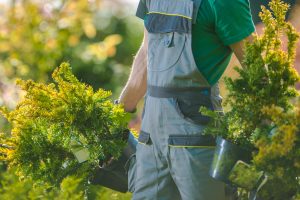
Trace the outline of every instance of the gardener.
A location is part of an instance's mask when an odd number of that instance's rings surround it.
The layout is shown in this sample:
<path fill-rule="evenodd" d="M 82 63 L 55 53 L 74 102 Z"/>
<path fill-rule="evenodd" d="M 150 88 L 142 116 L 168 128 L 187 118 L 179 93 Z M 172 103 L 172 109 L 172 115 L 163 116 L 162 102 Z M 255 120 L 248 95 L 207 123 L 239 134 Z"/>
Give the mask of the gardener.
<path fill-rule="evenodd" d="M 132 70 L 128 82 L 123 90 L 119 100 L 125 106 L 125 110 L 130 112 L 135 110 L 137 103 L 146 93 L 144 111 L 136 156 L 136 171 L 133 192 L 133 200 L 147 199 L 222 200 L 228 198 L 225 193 L 225 187 L 223 183 L 213 180 L 208 173 L 214 150 L 214 139 L 209 136 L 203 136 L 202 132 L 209 119 L 199 113 L 199 107 L 204 106 L 222 112 L 221 99 L 217 83 L 228 64 L 233 51 L 241 62 L 243 55 L 243 45 L 246 40 L 250 40 L 251 36 L 255 29 L 251 17 L 248 0 L 187 0 L 140 0 L 137 12 L 138 17 L 143 19 L 145 24 L 144 39 L 140 48 L 134 60 Z"/>

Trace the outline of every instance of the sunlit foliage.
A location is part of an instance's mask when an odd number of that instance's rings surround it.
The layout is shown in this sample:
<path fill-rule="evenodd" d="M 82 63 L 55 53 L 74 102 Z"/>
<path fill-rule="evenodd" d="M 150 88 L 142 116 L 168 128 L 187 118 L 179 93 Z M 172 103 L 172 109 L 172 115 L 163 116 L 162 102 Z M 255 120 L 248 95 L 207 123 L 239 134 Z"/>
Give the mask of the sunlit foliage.
<path fill-rule="evenodd" d="M 293 67 L 295 56 L 295 48 L 299 35 L 292 26 L 291 24 L 285 21 L 285 15 L 288 9 L 288 5 L 278 0 L 274 0 L 270 2 L 271 12 L 263 7 L 260 15 L 265 26 L 264 33 L 260 36 L 253 34 L 254 38 L 252 42 L 245 45 L 245 55 L 242 69 L 236 68 L 240 76 L 236 79 L 226 78 L 225 81 L 228 91 L 228 96 L 225 102 L 231 109 L 221 116 L 206 110 L 207 114 L 216 119 L 212 124 L 212 128 L 206 132 L 219 135 L 221 133 L 223 137 L 227 138 L 235 143 L 248 147 L 253 147 L 256 140 L 260 137 L 260 133 L 267 132 L 271 129 L 261 108 L 274 105 L 282 107 L 286 111 L 293 107 L 290 102 L 291 98 L 296 97 L 298 93 L 294 86 L 299 79 L 299 75 Z M 288 38 L 288 50 L 281 49 L 282 43 L 281 38 L 282 34 L 286 34 Z"/>
<path fill-rule="evenodd" d="M 245 46 L 246 53 L 242 65 L 242 69 L 235 68 L 240 75 L 238 79 L 226 78 L 225 80 L 229 94 L 225 102 L 231 109 L 223 115 L 218 114 L 203 108 L 201 110 L 214 119 L 206 132 L 210 134 L 221 136 L 242 147 L 252 150 L 254 157 L 251 170 L 263 171 L 268 178 L 266 183 L 260 190 L 258 195 L 265 200 L 275 200 L 290 199 L 294 196 L 299 195 L 300 189 L 300 184 L 299 180 L 300 174 L 300 156 L 299 152 L 300 146 L 300 125 L 299 104 L 295 106 L 294 98 L 299 95 L 294 85 L 299 81 L 299 76 L 293 67 L 295 59 L 296 44 L 299 38 L 299 34 L 290 23 L 285 21 L 285 16 L 289 6 L 279 0 L 273 0 L 269 3 L 271 11 L 263 7 L 260 16 L 265 26 L 264 33 L 260 36 L 254 34 L 254 40 Z M 282 35 L 286 35 L 288 39 L 287 48 L 283 50 Z M 248 191 L 241 190 L 241 199 L 248 199 Z"/>
<path fill-rule="evenodd" d="M 74 177 L 68 177 L 63 180 L 59 187 L 52 187 L 51 185 L 43 183 L 36 183 L 30 179 L 22 180 L 17 176 L 15 175 L 13 170 L 0 174 L 0 181 L 1 179 L 0 188 L 0 199 L 21 200 L 35 200 L 37 199 L 52 200 L 69 199 L 80 200 L 84 199 L 84 194 L 83 183 L 82 179 Z"/>
<path fill-rule="evenodd" d="M 287 199 L 296 194 L 300 195 L 300 185 L 299 181 L 300 173 L 300 151 L 299 153 L 300 145 L 300 100 L 296 107 L 286 112 L 283 108 L 277 106 L 265 107 L 263 111 L 273 123 L 276 128 L 272 131 L 272 137 L 262 137 L 256 144 L 259 153 L 254 158 L 254 163 L 258 170 L 264 170 L 268 176 L 269 179 L 267 189 L 262 191 L 260 195 L 265 199 L 272 199 L 276 200 Z"/>
<path fill-rule="evenodd" d="M 15 110 L 9 111 L 4 107 L 1 108 L 2 113 L 11 123 L 13 128 L 11 134 L 2 134 L 0 139 L 1 143 L 0 153 L 2 159 L 8 163 L 10 167 L 15 167 L 17 174 L 21 177 L 29 177 L 36 181 L 57 185 L 67 176 L 72 174 L 83 176 L 87 180 L 95 167 L 99 165 L 99 160 L 105 162 L 112 157 L 118 157 L 126 143 L 126 134 L 124 137 L 124 131 L 127 127 L 129 116 L 124 111 L 121 105 L 114 105 L 109 98 L 111 93 L 100 89 L 95 92 L 92 87 L 80 82 L 72 73 L 69 64 L 64 63 L 54 71 L 53 76 L 54 83 L 47 84 L 37 83 L 31 80 L 25 81 L 19 80 L 18 83 L 26 93 L 25 97 L 17 106 Z M 86 148 L 88 150 L 89 158 L 87 162 L 79 164 L 72 152 L 77 146 Z"/>
<path fill-rule="evenodd" d="M 0 6 L 0 106 L 5 105 L 8 109 L 6 113 L 15 108 L 21 92 L 14 84 L 16 78 L 31 79 L 40 83 L 48 83 L 52 81 L 50 72 L 63 61 L 71 63 L 73 72 L 80 81 L 87 83 L 95 89 L 104 88 L 115 91 L 120 88 L 125 81 L 132 59 L 141 39 L 140 31 L 142 26 L 135 21 L 133 16 L 128 18 L 128 5 L 124 2 L 120 2 L 104 0 L 94 0 L 90 1 L 82 0 L 75 1 L 67 0 L 42 0 L 29 0 L 25 1 L 11 0 L 8 4 Z M 17 174 L 24 178 L 24 173 L 39 179 L 45 179 L 49 178 L 48 182 L 58 182 L 67 174 L 79 174 L 87 169 L 92 170 L 91 164 L 96 164 L 96 160 L 92 163 L 93 157 L 88 165 L 84 164 L 77 168 L 75 159 L 69 147 L 59 145 L 66 145 L 68 141 L 59 141 L 62 137 L 54 138 L 67 130 L 50 124 L 55 122 L 45 120 L 46 115 L 43 115 L 43 119 L 37 118 L 35 126 L 27 124 L 27 128 L 32 128 L 32 133 L 28 130 L 23 132 L 26 139 L 22 140 L 23 150 L 27 148 L 31 151 L 16 157 L 14 145 L 21 144 L 20 139 L 16 139 L 16 134 L 10 135 L 10 128 L 6 120 L 0 119 L 0 130 L 6 134 L 1 134 L 1 145 L 1 159 L 15 158 L 16 163 L 20 162 L 29 168 L 20 171 L 17 167 Z M 47 111 L 46 107 L 53 113 L 59 110 L 59 104 L 45 102 L 41 107 L 46 106 L 39 112 L 31 112 L 34 116 Z M 102 188 L 101 192 L 108 198 L 113 196 L 123 198 L 120 194 L 108 192 Z M 28 81 L 24 82 L 20 81 L 21 85 L 32 84 L 36 86 L 46 86 L 47 89 L 52 90 L 50 86 Z M 100 159 L 105 159 L 103 155 L 110 152 L 98 152 Z M 48 152 L 49 148 L 58 152 L 56 156 Z M 30 175 L 37 167 L 42 167 L 34 175 Z M 35 150 L 39 150 L 32 154 L 32 160 L 26 158 Z M 51 106 L 58 106 L 56 111 L 52 111 Z M 29 164 L 33 159 L 37 159 L 34 165 Z M 32 146 L 25 146 L 26 142 L 32 142 Z M 92 90 L 90 86 L 89 90 L 80 94 L 83 95 Z M 112 152 L 117 152 L 117 149 L 108 149 Z M 64 159 L 71 160 L 71 162 L 63 162 Z M 94 122 L 90 122 L 85 125 L 90 126 Z M 79 109 L 77 115 L 84 111 Z M 17 132 L 14 127 L 11 133 Z M 90 153 L 94 158 L 97 154 Z M 66 168 L 60 168 L 61 163 Z M 42 126 L 50 126 L 46 129 Z M 38 134 L 32 138 L 32 134 Z M 17 183 L 13 182 L 11 187 Z M 52 131 L 50 135 L 47 131 Z M 55 161 L 50 164 L 50 160 Z M 58 171 L 53 170 L 56 167 Z M 12 192 L 7 190 L 8 194 Z M 50 100 L 46 98 L 42 100 Z M 48 176 L 45 172 L 49 172 Z"/>

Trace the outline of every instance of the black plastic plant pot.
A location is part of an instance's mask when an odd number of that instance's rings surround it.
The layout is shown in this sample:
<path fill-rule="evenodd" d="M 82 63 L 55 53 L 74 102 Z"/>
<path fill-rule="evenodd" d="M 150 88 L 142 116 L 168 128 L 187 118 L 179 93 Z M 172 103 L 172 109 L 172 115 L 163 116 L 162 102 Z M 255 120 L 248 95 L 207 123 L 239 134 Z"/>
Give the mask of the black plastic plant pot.
<path fill-rule="evenodd" d="M 95 170 L 93 176 L 90 180 L 90 183 L 96 185 L 100 185 L 111 189 L 120 192 L 124 193 L 128 191 L 128 176 L 126 168 L 126 166 L 131 157 L 135 154 L 136 150 L 137 141 L 133 135 L 129 132 L 128 140 L 128 144 L 127 145 L 124 149 L 121 156 L 117 159 L 113 159 L 106 165 L 101 167 L 101 166 Z"/>
<path fill-rule="evenodd" d="M 220 137 L 217 137 L 216 143 L 216 147 L 214 156 L 212 164 L 210 170 L 210 176 L 217 180 L 222 181 L 226 183 L 231 184 L 229 180 L 229 175 L 231 171 L 235 165 L 237 161 L 241 160 L 247 163 L 251 160 L 251 151 L 248 151 L 239 146 L 228 141 Z"/>

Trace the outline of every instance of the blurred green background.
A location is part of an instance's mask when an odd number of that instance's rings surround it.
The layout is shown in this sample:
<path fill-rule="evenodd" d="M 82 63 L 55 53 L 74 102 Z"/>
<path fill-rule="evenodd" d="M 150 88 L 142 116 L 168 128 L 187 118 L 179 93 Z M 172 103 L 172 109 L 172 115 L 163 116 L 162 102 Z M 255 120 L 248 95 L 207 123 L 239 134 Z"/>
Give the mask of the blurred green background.
<path fill-rule="evenodd" d="M 15 78 L 30 79 L 40 82 L 51 82 L 51 72 L 62 62 L 66 61 L 70 63 L 74 73 L 81 81 L 91 85 L 96 89 L 101 88 L 112 90 L 116 98 L 126 81 L 130 70 L 130 65 L 141 41 L 143 27 L 141 21 L 134 17 L 135 7 L 134 2 L 113 0 L 20 0 L 0 1 L 0 106 L 6 106 L 13 109 L 23 93 L 15 85 Z M 30 190 L 24 189 L 31 186 L 30 182 L 20 184 L 17 178 L 5 173 L 7 167 L 3 166 L 0 176 L 0 194 L 1 198 L 7 198 L 6 193 L 13 199 L 22 199 L 29 194 Z M 100 199 L 130 199 L 130 194 L 121 194 L 102 188 L 97 188 Z M 0 118 L 0 132 L 4 132 L 10 128 L 5 120 Z M 5 177 L 11 177 L 8 181 Z"/>

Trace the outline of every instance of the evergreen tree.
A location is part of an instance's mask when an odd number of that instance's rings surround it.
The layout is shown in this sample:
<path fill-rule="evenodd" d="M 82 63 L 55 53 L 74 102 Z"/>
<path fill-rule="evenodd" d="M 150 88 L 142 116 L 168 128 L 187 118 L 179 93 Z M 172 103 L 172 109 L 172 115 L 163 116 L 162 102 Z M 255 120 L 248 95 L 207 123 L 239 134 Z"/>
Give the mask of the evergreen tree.
<path fill-rule="evenodd" d="M 0 150 L 1 158 L 8 163 L 10 167 L 15 167 L 17 174 L 21 177 L 29 177 L 36 181 L 40 181 L 54 185 L 59 185 L 66 176 L 73 175 L 78 175 L 87 181 L 93 169 L 99 165 L 99 159 L 103 162 L 107 162 L 113 157 L 117 158 L 120 154 L 126 143 L 126 136 L 125 132 L 129 119 L 129 115 L 125 113 L 121 105 L 114 105 L 109 98 L 111 93 L 100 89 L 94 92 L 92 87 L 80 82 L 72 73 L 69 64 L 63 63 L 60 67 L 55 70 L 52 77 L 55 83 L 45 84 L 33 82 L 32 80 L 25 81 L 19 80 L 18 83 L 26 93 L 23 99 L 17 106 L 15 110 L 9 111 L 3 107 L 1 109 L 2 113 L 11 123 L 13 128 L 11 133 L 2 134 L 0 138 L 1 146 Z M 79 164 L 73 153 L 78 148 L 83 149 L 89 158 L 87 162 Z"/>
<path fill-rule="evenodd" d="M 277 200 L 290 199 L 299 197 L 300 187 L 299 176 L 300 178 L 300 156 L 299 152 L 300 144 L 300 125 L 299 104 L 295 106 L 293 99 L 299 95 L 295 87 L 296 82 L 300 80 L 298 75 L 293 66 L 295 59 L 296 43 L 299 39 L 299 35 L 291 24 L 285 21 L 285 16 L 289 6 L 280 0 L 273 0 L 269 3 L 270 11 L 263 6 L 260 16 L 265 26 L 264 33 L 260 36 L 254 34 L 254 40 L 250 43 L 245 44 L 245 55 L 242 69 L 236 68 L 240 76 L 236 79 L 226 78 L 225 81 L 229 94 L 225 102 L 230 108 L 223 116 L 203 108 L 200 110 L 213 118 L 213 119 L 205 133 L 221 136 L 242 147 L 250 149 L 253 153 L 253 160 L 250 167 L 253 172 L 263 171 L 268 178 L 266 183 L 261 188 L 257 194 L 264 200 Z M 281 37 L 285 34 L 288 39 L 287 49 L 283 49 Z M 239 193 L 241 199 L 248 199 L 248 192 L 240 188 Z M 238 180 L 246 182 L 248 180 Z"/>

